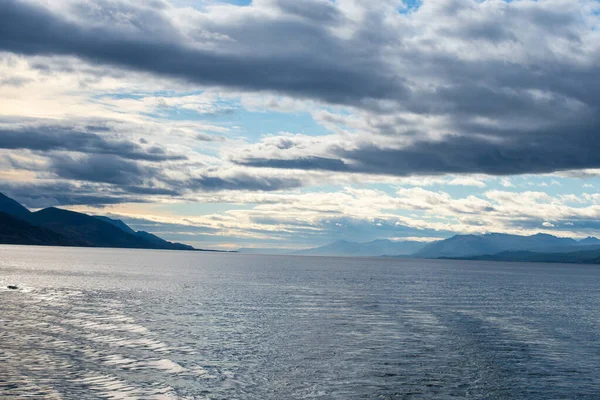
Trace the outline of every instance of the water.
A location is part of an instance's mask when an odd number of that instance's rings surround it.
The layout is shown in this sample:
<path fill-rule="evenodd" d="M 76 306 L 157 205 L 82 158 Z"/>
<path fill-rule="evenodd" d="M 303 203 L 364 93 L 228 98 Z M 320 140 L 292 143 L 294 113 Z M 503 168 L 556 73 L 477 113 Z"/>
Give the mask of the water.
<path fill-rule="evenodd" d="M 356 259 L 218 254 L 132 250 L 80 249 L 0 246 L 0 396 L 29 396 L 34 398 L 245 399 L 598 399 L 600 395 L 600 267 L 593 266 L 378 259 Z M 18 284 L 19 291 L 5 289 L 8 284 Z"/>

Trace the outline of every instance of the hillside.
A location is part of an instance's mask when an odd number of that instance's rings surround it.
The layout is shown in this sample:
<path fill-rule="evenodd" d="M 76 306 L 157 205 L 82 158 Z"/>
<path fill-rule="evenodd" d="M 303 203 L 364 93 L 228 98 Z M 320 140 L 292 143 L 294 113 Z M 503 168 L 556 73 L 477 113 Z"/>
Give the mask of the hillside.
<path fill-rule="evenodd" d="M 163 239 L 153 234 L 143 231 L 138 231 L 134 234 L 138 237 L 147 241 L 151 243 L 158 248 L 178 250 L 193 250 L 195 249 L 191 246 L 179 243 L 170 242 Z"/>
<path fill-rule="evenodd" d="M 0 212 L 1 216 L 0 243 L 5 244 L 67 245 L 74 246 L 128 248 L 179 250 L 196 250 L 191 246 L 179 243 L 172 243 L 150 233 L 141 231 L 136 232 L 128 226 L 124 222 L 101 216 L 90 216 L 86 214 L 51 207 L 33 213 L 16 201 L 0 193 Z"/>
<path fill-rule="evenodd" d="M 27 222 L 0 211 L 0 243 L 5 244 L 32 245 L 70 246 L 76 246 L 84 244 L 70 239 L 69 239 L 57 233 L 47 229 L 32 225 Z"/>
<path fill-rule="evenodd" d="M 104 216 L 96 216 L 94 217 L 106 222 L 107 222 L 116 227 L 127 233 L 135 236 L 148 242 L 153 244 L 157 248 L 162 249 L 185 250 L 193 250 L 195 249 L 191 246 L 179 243 L 167 241 L 155 235 L 148 232 L 142 231 L 135 231 L 130 227 L 122 221 L 114 219 Z"/>
<path fill-rule="evenodd" d="M 13 199 L 0 193 L 0 212 L 3 212 L 11 216 L 18 218 L 22 220 L 28 221 L 31 216 L 31 212 L 25 207 Z"/>
<path fill-rule="evenodd" d="M 142 239 L 127 233 L 111 224 L 85 214 L 60 209 L 52 207 L 33 213 L 31 220 L 37 225 L 54 231 L 66 237 L 80 241 L 90 246 L 101 247 L 140 248 L 153 248 L 152 244 Z"/>
<path fill-rule="evenodd" d="M 107 222 L 116 227 L 129 234 L 134 235 L 136 234 L 136 231 L 134 230 L 123 222 L 124 221 L 114 219 L 104 216 L 94 216 L 94 218 L 96 218 L 102 221 Z"/>

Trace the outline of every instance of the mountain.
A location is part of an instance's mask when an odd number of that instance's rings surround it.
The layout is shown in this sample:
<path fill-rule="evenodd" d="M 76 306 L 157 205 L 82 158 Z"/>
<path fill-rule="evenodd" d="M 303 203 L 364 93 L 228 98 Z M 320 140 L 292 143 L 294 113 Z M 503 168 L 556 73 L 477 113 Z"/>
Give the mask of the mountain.
<path fill-rule="evenodd" d="M 153 234 L 143 231 L 139 231 L 135 232 L 136 236 L 145 240 L 153 244 L 158 248 L 178 250 L 193 250 L 195 249 L 191 246 L 180 243 L 173 242 L 167 241 Z"/>
<path fill-rule="evenodd" d="M 54 231 L 64 236 L 78 240 L 85 243 L 90 246 L 99 247 L 140 248 L 153 248 L 152 244 L 147 241 L 125 232 L 119 228 L 111 224 L 94 217 L 84 214 L 52 207 L 33 213 L 31 220 L 37 225 Z"/>
<path fill-rule="evenodd" d="M 457 235 L 450 238 L 436 242 L 431 243 L 427 245 L 422 249 L 414 254 L 415 257 L 424 258 L 459 257 L 486 254 L 499 253 L 502 249 L 488 239 L 481 236 L 471 235 Z"/>
<path fill-rule="evenodd" d="M 461 259 L 491 261 L 514 262 L 533 262 L 556 263 L 575 263 L 596 264 L 600 264 L 600 249 L 595 249 L 593 250 L 588 250 L 563 253 L 545 253 L 526 251 L 507 251 L 491 255 L 485 255 L 470 257 L 465 257 Z"/>
<path fill-rule="evenodd" d="M 447 239 L 429 244 L 420 251 L 413 255 L 422 258 L 458 258 L 494 254 L 504 251 L 517 251 L 522 250 L 542 252 L 561 252 L 576 251 L 582 243 L 570 238 L 560 238 L 552 235 L 544 234 L 538 234 L 530 236 L 524 236 L 495 233 L 481 235 L 457 235 Z"/>
<path fill-rule="evenodd" d="M 0 212 L 0 243 L 5 244 L 34 245 L 69 246 L 83 245 L 81 243 L 67 238 L 53 231 L 33 225 L 23 220 L 14 217 L 4 212 Z"/>
<path fill-rule="evenodd" d="M 325 246 L 309 249 L 294 252 L 291 254 L 300 255 L 327 256 L 349 256 L 374 257 L 388 255 L 406 255 L 414 253 L 423 248 L 425 243 L 413 241 L 394 241 L 383 239 L 364 243 L 349 242 L 343 240 L 337 241 Z"/>
<path fill-rule="evenodd" d="M 135 231 L 130 227 L 122 221 L 114 219 L 104 216 L 96 216 L 94 217 L 109 223 L 127 233 L 138 237 L 144 240 L 153 244 L 156 248 L 163 249 L 186 250 L 193 250 L 195 249 L 191 246 L 179 243 L 167 241 L 153 234 L 143 231 Z"/>
<path fill-rule="evenodd" d="M 595 237 L 588 236 L 587 238 L 583 239 L 578 242 L 578 245 L 585 246 L 589 246 L 596 245 L 600 246 L 600 239 L 599 239 Z"/>
<path fill-rule="evenodd" d="M 132 235 L 136 235 L 136 231 L 135 231 L 130 227 L 120 220 L 116 220 L 105 216 L 93 216 L 105 222 L 107 222 L 127 233 L 131 234 Z"/>
<path fill-rule="evenodd" d="M 492 242 L 494 245 L 503 249 L 519 250 L 548 248 L 557 247 L 576 246 L 580 243 L 571 238 L 562 238 L 547 234 L 540 233 L 529 236 L 524 236 L 494 233 L 482 235 L 482 236 Z"/>
<path fill-rule="evenodd" d="M 28 221 L 31 215 L 30 211 L 19 203 L 13 199 L 8 197 L 1 193 L 0 194 L 0 212 L 3 212 L 11 216 L 18 218 L 22 220 Z"/>
<path fill-rule="evenodd" d="M 0 244 L 30 244 L 122 248 L 160 249 L 175 250 L 195 250 L 192 246 L 170 242 L 150 233 L 141 231 L 136 232 L 120 220 L 116 220 L 106 217 L 96 217 L 81 213 L 51 207 L 33 213 L 14 200 L 0 193 Z"/>

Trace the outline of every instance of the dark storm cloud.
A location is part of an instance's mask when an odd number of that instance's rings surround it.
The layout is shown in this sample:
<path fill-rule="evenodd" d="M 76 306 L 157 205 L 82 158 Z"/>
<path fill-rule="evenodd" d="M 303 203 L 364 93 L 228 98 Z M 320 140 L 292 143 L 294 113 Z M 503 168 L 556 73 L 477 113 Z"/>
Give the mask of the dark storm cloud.
<path fill-rule="evenodd" d="M 322 170 L 335 171 L 349 171 L 348 167 L 342 160 L 319 157 L 306 157 L 294 159 L 289 159 L 285 160 L 281 159 L 263 159 L 250 157 L 239 163 L 241 164 L 256 167 L 280 168 L 291 169 Z"/>
<path fill-rule="evenodd" d="M 45 207 L 51 205 L 100 205 L 152 201 L 152 197 L 159 197 L 163 196 L 178 197 L 197 192 L 215 192 L 224 190 L 243 191 L 273 191 L 303 187 L 303 180 L 292 177 L 272 177 L 239 172 L 223 173 L 218 170 L 207 172 L 188 172 L 188 176 L 182 176 L 178 179 L 170 178 L 162 168 L 134 160 L 123 159 L 114 155 L 96 154 L 81 154 L 75 155 L 59 152 L 47 154 L 45 158 L 47 166 L 39 177 L 54 179 L 52 184 L 32 183 L 0 182 L 6 192 L 12 194 L 33 207 Z M 41 172 L 38 164 L 25 162 L 8 155 L 8 162 L 17 169 Z"/>
<path fill-rule="evenodd" d="M 83 185 L 77 185 L 67 182 L 37 183 L 9 182 L 0 182 L 0 192 L 18 201 L 22 204 L 29 208 L 42 208 L 54 206 L 83 205 L 98 207 L 114 204 L 127 203 L 141 203 L 147 201 L 141 198 L 120 193 L 112 193 L 104 187 L 91 184 Z"/>
<path fill-rule="evenodd" d="M 131 2 L 124 0 L 73 3 L 56 11 L 31 2 L 0 0 L 0 50 L 27 55 L 74 56 L 102 66 L 109 65 L 183 79 L 196 83 L 259 91 L 275 91 L 289 95 L 357 106 L 374 114 L 397 115 L 393 122 L 375 122 L 369 132 L 354 132 L 352 146 L 343 145 L 348 136 L 316 155 L 315 146 L 306 145 L 298 151 L 282 147 L 268 154 L 250 152 L 234 160 L 241 165 L 264 167 L 400 175 L 460 173 L 513 174 L 549 172 L 600 167 L 600 156 L 595 150 L 600 146 L 600 58 L 597 45 L 599 36 L 580 1 L 479 2 L 474 0 L 431 0 L 422 2 L 419 10 L 403 16 L 381 7 L 384 2 L 356 2 L 363 19 L 355 25 L 337 3 L 323 0 L 266 0 L 211 18 L 211 13 L 197 13 L 180 26 L 167 1 Z M 173 158 L 159 148 L 145 149 L 133 142 L 103 143 L 92 129 L 87 132 L 30 132 L 21 136 L 0 131 L 0 147 L 39 150 L 68 150 L 99 154 L 113 154 L 133 160 L 160 161 Z M 278 190 L 301 186 L 301 181 L 254 177 L 230 178 L 204 176 L 188 182 L 192 190 Z M 406 129 L 411 120 L 407 115 L 442 121 L 443 128 L 417 124 Z M 413 140 L 409 143 L 377 140 L 375 136 Z M 68 62 L 53 61 L 57 68 L 71 69 Z M 185 23 L 198 28 L 186 29 Z"/>
<path fill-rule="evenodd" d="M 347 168 L 352 171 L 403 175 L 419 174 L 466 173 L 483 173 L 493 175 L 511 175 L 531 173 L 545 173 L 564 170 L 600 167 L 600 154 L 595 150 L 600 143 L 600 138 L 593 132 L 585 128 L 574 132 L 567 128 L 564 134 L 548 135 L 534 132 L 528 135 L 525 131 L 518 137 L 504 138 L 501 144 L 489 138 L 452 136 L 441 141 L 431 142 L 418 142 L 405 148 L 395 150 L 368 146 L 339 154 L 351 164 Z"/>
<path fill-rule="evenodd" d="M 183 182 L 185 188 L 192 190 L 210 191 L 231 190 L 264 191 L 273 191 L 298 188 L 303 186 L 303 182 L 297 178 L 282 178 L 276 177 L 254 176 L 247 174 L 240 173 L 235 175 L 222 177 L 216 176 L 202 176 Z"/>
<path fill-rule="evenodd" d="M 64 179 L 93 182 L 100 182 L 118 185 L 140 185 L 147 179 L 155 175 L 156 171 L 150 168 L 142 166 L 135 162 L 130 160 L 124 160 L 113 155 L 88 155 L 81 157 L 73 157 L 66 155 L 57 155 L 51 158 L 50 164 L 50 168 L 53 173 Z"/>
<path fill-rule="evenodd" d="M 135 142 L 106 137 L 93 133 L 109 129 L 101 126 L 91 128 L 91 132 L 83 131 L 73 127 L 47 126 L 42 125 L 31 127 L 19 127 L 8 129 L 0 128 L 0 149 L 23 149 L 35 151 L 68 151 L 95 154 L 113 155 L 132 160 L 140 160 L 156 162 L 170 160 L 184 160 L 186 156 L 167 154 L 164 149 L 154 146 L 146 149 Z"/>
<path fill-rule="evenodd" d="M 45 8 L 16 0 L 3 0 L 0 4 L 0 49 L 26 55 L 72 55 L 92 61 L 177 77 L 202 84 L 217 85 L 253 90 L 272 90 L 339 103 L 358 103 L 365 98 L 397 98 L 406 92 L 402 79 L 398 77 L 381 61 L 378 48 L 363 46 L 359 43 L 346 43 L 332 36 L 321 20 L 335 21 L 337 10 L 321 1 L 291 5 L 281 1 L 281 8 L 290 14 L 264 24 L 250 15 L 240 22 L 223 27 L 212 25 L 217 34 L 229 36 L 228 44 L 240 42 L 239 46 L 223 47 L 218 51 L 204 50 L 187 39 L 156 9 L 139 7 L 125 2 L 102 2 L 93 10 L 101 15 L 86 11 L 76 13 L 79 23 L 56 14 Z M 129 15 L 127 19 L 117 19 L 114 15 Z"/>
<path fill-rule="evenodd" d="M 411 175 L 435 175 L 447 173 L 483 173 L 491 175 L 512 175 L 534 173 L 544 173 L 600 167 L 600 123 L 592 123 L 588 125 L 575 124 L 555 127 L 542 131 L 515 131 L 495 137 L 488 134 L 494 129 L 486 131 L 488 136 L 466 136 L 452 135 L 436 141 L 417 141 L 405 147 L 395 149 L 368 144 L 361 144 L 348 151 L 334 146 L 329 150 L 331 159 L 322 157 L 290 159 L 275 159 L 252 157 L 235 160 L 240 164 L 249 166 L 311 170 L 320 170 L 406 176 Z"/>
<path fill-rule="evenodd" d="M 340 15 L 334 4 L 328 0 L 322 0 L 320 1 L 314 1 L 310 2 L 304 1 L 282 1 L 278 2 L 279 7 L 287 13 L 311 20 L 312 21 L 318 21 L 322 23 L 330 23 L 328 24 L 339 22 L 340 18 Z"/>
<path fill-rule="evenodd" d="M 135 195 L 145 195 L 168 196 L 179 196 L 182 192 L 169 188 L 136 186 L 132 185 L 127 185 L 119 187 L 123 192 Z"/>

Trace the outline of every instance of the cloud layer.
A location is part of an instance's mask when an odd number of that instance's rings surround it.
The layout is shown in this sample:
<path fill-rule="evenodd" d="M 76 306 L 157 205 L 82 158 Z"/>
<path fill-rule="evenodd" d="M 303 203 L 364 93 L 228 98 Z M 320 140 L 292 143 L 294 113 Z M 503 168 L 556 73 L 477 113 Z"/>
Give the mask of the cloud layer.
<path fill-rule="evenodd" d="M 573 235 L 591 229 L 596 211 L 592 198 L 576 206 L 570 196 L 582 197 L 585 187 L 559 191 L 553 179 L 594 179 L 600 166 L 600 4 L 593 0 L 425 0 L 410 8 L 400 0 L 253 0 L 247 7 L 212 1 L 198 1 L 195 9 L 165 0 L 110 0 L 90 1 L 0 0 L 0 181 L 4 189 L 33 207 L 50 205 L 126 207 L 126 203 L 170 204 L 174 201 L 237 205 L 228 215 L 211 218 L 210 233 L 221 232 L 224 237 L 252 235 L 267 238 L 273 230 L 281 237 L 338 237 L 348 230 L 369 232 L 370 237 L 425 236 L 492 229 L 505 230 L 562 229 Z M 508 202 L 517 191 L 535 199 L 535 205 L 513 209 Z M 512 183 L 520 175 L 543 177 L 530 188 Z M 392 195 L 373 216 L 356 212 Z M 278 212 L 274 203 L 291 202 L 287 196 L 301 201 Z M 370 201 L 354 208 L 339 205 L 346 201 L 355 204 L 363 197 Z M 311 196 L 330 205 L 328 211 L 303 196 Z M 269 195 L 269 207 L 251 195 Z M 253 215 L 233 212 L 252 208 Z M 430 220 L 434 214 L 452 221 Z M 420 193 L 414 186 L 433 186 Z M 531 193 L 546 193 L 547 200 Z"/>
<path fill-rule="evenodd" d="M 178 78 L 204 86 L 230 88 L 249 92 L 266 91 L 350 107 L 360 113 L 358 127 L 346 127 L 354 133 L 349 137 L 335 137 L 318 153 L 308 146 L 301 152 L 289 147 L 265 154 L 255 147 L 250 155 L 236 159 L 239 164 L 264 167 L 324 170 L 399 175 L 418 175 L 456 173 L 482 173 L 498 175 L 546 172 L 598 167 L 600 159 L 597 153 L 600 97 L 598 2 L 585 0 L 505 1 L 444 0 L 424 2 L 416 11 L 401 13 L 401 2 L 383 2 L 304 0 L 292 3 L 279 0 L 260 0 L 247 7 L 207 6 L 202 11 L 176 8 L 165 1 L 139 2 L 120 0 L 106 0 L 92 4 L 73 0 L 49 7 L 46 2 L 6 0 L 2 4 L 0 49 L 22 55 L 73 56 L 91 62 Z M 38 139 L 42 145 L 47 136 Z"/>

